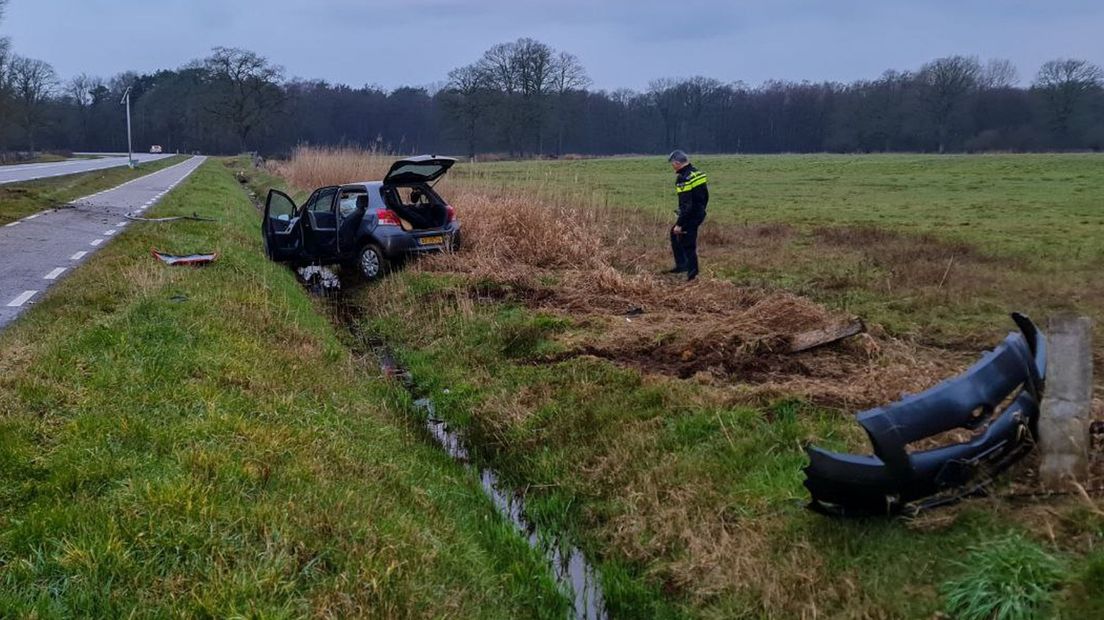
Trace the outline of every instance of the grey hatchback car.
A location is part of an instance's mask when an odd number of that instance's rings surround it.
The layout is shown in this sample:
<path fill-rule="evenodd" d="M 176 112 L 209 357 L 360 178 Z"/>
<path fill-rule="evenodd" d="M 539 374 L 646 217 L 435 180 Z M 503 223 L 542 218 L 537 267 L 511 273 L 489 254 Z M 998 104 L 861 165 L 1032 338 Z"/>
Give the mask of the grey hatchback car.
<path fill-rule="evenodd" d="M 267 195 L 262 230 L 266 253 L 270 259 L 295 266 L 339 264 L 354 265 L 367 280 L 374 280 L 380 277 L 393 265 L 412 255 L 458 249 L 460 244 L 460 223 L 452 206 L 434 191 L 433 186 L 457 161 L 453 158 L 422 155 L 396 161 L 383 180 L 352 183 L 316 189 L 301 207 L 286 194 L 274 189 Z"/>

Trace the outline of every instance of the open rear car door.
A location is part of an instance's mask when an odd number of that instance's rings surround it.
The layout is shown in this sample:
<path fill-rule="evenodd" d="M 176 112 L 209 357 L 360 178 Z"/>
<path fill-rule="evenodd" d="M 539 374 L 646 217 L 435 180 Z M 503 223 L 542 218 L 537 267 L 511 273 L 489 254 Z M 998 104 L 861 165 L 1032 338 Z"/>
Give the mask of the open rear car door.
<path fill-rule="evenodd" d="M 421 155 L 396 161 L 392 166 L 382 182 L 386 185 L 397 186 L 419 183 L 429 183 L 441 177 L 456 163 L 456 159 L 431 155 Z"/>
<path fill-rule="evenodd" d="M 282 192 L 273 189 L 269 191 L 266 201 L 262 230 L 266 253 L 271 260 L 278 261 L 285 261 L 295 258 L 302 252 L 302 235 L 298 213 L 298 208 L 293 200 Z"/>

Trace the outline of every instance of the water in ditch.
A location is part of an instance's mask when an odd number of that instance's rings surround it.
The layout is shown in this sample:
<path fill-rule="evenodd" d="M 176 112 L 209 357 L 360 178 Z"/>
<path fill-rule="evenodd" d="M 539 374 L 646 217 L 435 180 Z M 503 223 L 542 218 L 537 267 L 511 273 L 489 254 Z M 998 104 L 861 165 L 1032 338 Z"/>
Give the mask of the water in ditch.
<path fill-rule="evenodd" d="M 421 396 L 412 403 L 425 415 L 425 428 L 438 445 L 453 459 L 478 474 L 482 488 L 497 509 L 533 547 L 545 554 L 557 581 L 572 599 L 575 619 L 595 620 L 607 618 L 599 574 L 578 548 L 554 537 L 542 536 L 540 530 L 526 518 L 524 502 L 521 496 L 500 481 L 498 474 L 493 469 L 477 466 L 471 457 L 465 438 L 437 416 L 434 401 Z M 412 376 L 400 366 L 386 348 L 378 344 L 373 349 L 384 375 L 400 381 L 413 396 L 417 396 Z"/>

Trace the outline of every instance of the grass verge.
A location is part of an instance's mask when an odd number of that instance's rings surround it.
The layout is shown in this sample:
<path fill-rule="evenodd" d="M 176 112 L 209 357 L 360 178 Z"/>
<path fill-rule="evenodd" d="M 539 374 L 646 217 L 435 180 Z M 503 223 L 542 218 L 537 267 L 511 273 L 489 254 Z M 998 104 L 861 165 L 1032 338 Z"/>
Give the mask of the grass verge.
<path fill-rule="evenodd" d="M 132 225 L 0 336 L 0 616 L 75 617 L 183 616 L 320 617 L 561 617 L 567 607 L 539 558 L 495 513 L 474 482 L 444 456 L 424 444 L 402 419 L 402 394 L 359 368 L 289 272 L 262 257 L 255 212 L 221 163 L 211 160 L 155 208 L 156 215 L 199 214 L 219 221 Z M 167 267 L 148 257 L 151 245 L 172 252 L 219 250 L 219 262 L 201 269 Z"/>
<path fill-rule="evenodd" d="M 73 200 L 116 186 L 133 179 L 184 161 L 188 156 L 179 155 L 141 164 L 134 169 L 124 166 L 12 184 L 0 185 L 0 226 L 39 211 L 63 205 Z"/>

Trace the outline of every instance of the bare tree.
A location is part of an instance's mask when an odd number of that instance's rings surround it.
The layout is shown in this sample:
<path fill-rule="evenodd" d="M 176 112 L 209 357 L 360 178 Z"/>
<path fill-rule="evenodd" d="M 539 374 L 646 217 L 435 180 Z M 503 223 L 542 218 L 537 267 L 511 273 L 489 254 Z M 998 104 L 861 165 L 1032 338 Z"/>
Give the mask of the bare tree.
<path fill-rule="evenodd" d="M 551 89 L 554 72 L 554 51 L 550 46 L 530 38 L 523 38 L 515 42 L 514 47 L 520 80 L 521 92 L 526 121 L 530 126 L 534 140 L 536 153 L 543 154 L 544 127 L 547 119 L 548 105 L 547 97 Z"/>
<path fill-rule="evenodd" d="M 1073 120 L 1079 111 L 1082 104 L 1092 92 L 1100 89 L 1104 83 L 1104 71 L 1099 67 L 1084 60 L 1072 59 L 1057 59 L 1045 63 L 1040 70 L 1034 83 L 1034 88 L 1041 93 L 1051 116 L 1051 125 L 1057 135 L 1064 139 L 1069 136 Z"/>
<path fill-rule="evenodd" d="M 447 89 L 443 92 L 442 100 L 448 110 L 460 123 L 464 136 L 469 158 L 475 158 L 482 121 L 489 111 L 490 104 L 489 95 L 490 86 L 487 74 L 476 65 L 469 65 L 450 71 Z"/>
<path fill-rule="evenodd" d="M 21 123 L 25 131 L 29 150 L 34 152 L 36 148 L 36 131 L 45 124 L 49 98 L 57 84 L 57 77 L 53 67 L 44 61 L 16 56 L 11 63 L 11 84 Z"/>
<path fill-rule="evenodd" d="M 283 68 L 270 64 L 267 59 L 251 51 L 234 48 L 216 47 L 211 55 L 202 62 L 211 79 L 212 93 L 209 111 L 229 124 L 237 136 L 241 151 L 246 151 L 249 137 L 266 122 L 271 114 L 282 107 L 284 92 L 279 86 L 283 78 Z"/>
<path fill-rule="evenodd" d="M 487 83 L 504 95 L 501 111 L 505 121 L 506 136 L 512 152 L 517 150 L 520 135 L 531 132 L 536 152 L 543 152 L 543 132 L 548 119 L 548 98 L 553 89 L 554 78 L 556 73 L 556 52 L 550 46 L 530 38 L 521 38 L 514 42 L 498 44 L 487 50 L 477 64 L 480 71 L 484 73 Z"/>
<path fill-rule="evenodd" d="M 0 36 L 0 62 L 5 61 L 10 49 L 10 39 L 5 36 Z M 8 0 L 0 0 L 0 22 L 2 22 L 7 3 Z M 0 69 L 1 71 L 4 65 L 0 64 Z M 4 73 L 0 72 L 0 77 L 2 77 Z"/>
<path fill-rule="evenodd" d="M 658 112 L 664 124 L 664 137 L 663 148 L 668 149 L 677 147 L 679 139 L 679 129 L 685 115 L 685 103 L 679 91 L 680 80 L 672 78 L 662 78 L 650 81 L 647 94 L 648 99 Z"/>
<path fill-rule="evenodd" d="M 5 133 L 6 120 L 10 117 L 11 98 L 10 83 L 10 39 L 5 36 L 0 36 L 0 151 L 3 151 L 3 137 Z M 0 0 L 0 22 L 2 20 L 7 0 Z"/>
<path fill-rule="evenodd" d="M 516 43 L 501 43 L 493 46 L 487 50 L 477 64 L 478 70 L 483 73 L 488 84 L 510 97 L 520 90 L 520 69 L 515 51 Z"/>
<path fill-rule="evenodd" d="M 552 72 L 552 86 L 556 96 L 557 143 L 556 148 L 557 155 L 562 155 L 564 135 L 567 123 L 568 98 L 570 93 L 583 90 L 590 86 L 591 81 L 585 69 L 577 57 L 567 52 L 561 52 L 555 57 Z"/>
<path fill-rule="evenodd" d="M 78 143 L 84 145 L 88 137 L 90 114 L 90 109 L 95 101 L 97 91 L 105 85 L 101 78 L 91 76 L 83 73 L 69 80 L 64 91 L 76 106 L 81 134 Z"/>
<path fill-rule="evenodd" d="M 979 81 L 981 88 L 989 90 L 994 90 L 1010 88 L 1016 85 L 1019 81 L 1019 74 L 1014 64 L 1009 59 L 990 59 L 986 64 L 981 74 Z"/>
<path fill-rule="evenodd" d="M 926 112 L 935 129 L 937 137 L 939 153 L 944 153 L 954 126 L 963 111 L 970 96 L 977 89 L 981 75 L 981 67 L 976 57 L 950 56 L 933 61 L 923 66 L 918 75 L 919 80 L 922 85 L 921 98 Z"/>

